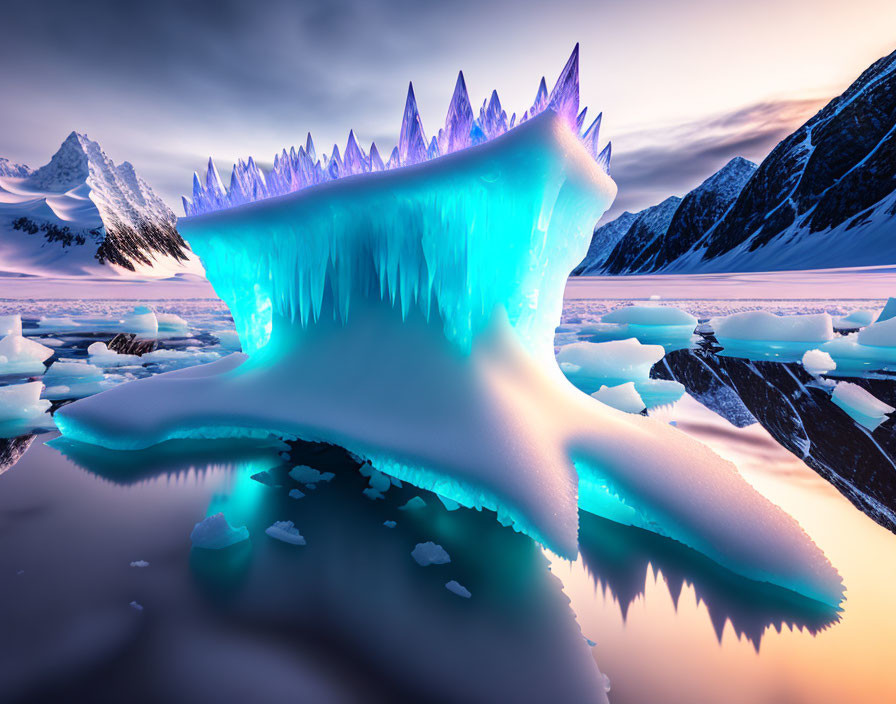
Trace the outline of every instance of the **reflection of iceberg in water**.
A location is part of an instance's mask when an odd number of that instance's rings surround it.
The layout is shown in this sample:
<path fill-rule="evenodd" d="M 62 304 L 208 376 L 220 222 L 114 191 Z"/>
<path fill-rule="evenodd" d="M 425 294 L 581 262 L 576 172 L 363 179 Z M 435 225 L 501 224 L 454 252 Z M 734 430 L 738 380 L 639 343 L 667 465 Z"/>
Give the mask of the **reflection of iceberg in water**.
<path fill-rule="evenodd" d="M 377 469 L 470 507 L 496 510 L 500 521 L 525 532 L 568 558 L 577 553 L 578 506 L 677 538 L 746 576 L 780 584 L 834 604 L 841 598 L 840 577 L 795 522 L 750 488 L 731 465 L 671 427 L 613 410 L 576 391 L 565 379 L 553 359 L 553 333 L 560 315 L 566 276 L 585 254 L 594 223 L 612 200 L 616 186 L 570 128 L 568 116 L 548 110 L 489 142 L 406 168 L 342 178 L 285 195 L 189 218 L 178 225 L 203 262 L 216 291 L 230 306 L 247 358 L 238 354 L 208 365 L 135 381 L 63 408 L 57 414 L 57 426 L 70 438 L 119 449 L 139 449 L 174 438 L 274 435 L 335 443 L 372 462 Z"/>
<path fill-rule="evenodd" d="M 192 589 L 186 596 L 165 592 L 180 581 L 169 576 L 151 592 L 154 624 L 142 647 L 125 650 L 116 666 L 125 673 L 152 658 L 155 683 L 165 691 L 201 692 L 203 700 L 238 677 L 241 687 L 264 693 L 285 677 L 271 673 L 272 659 L 288 653 L 291 669 L 314 668 L 320 677 L 349 682 L 357 694 L 337 701 L 542 702 L 547 700 L 605 702 L 604 682 L 558 581 L 538 545 L 477 512 L 445 510 L 437 499 L 427 494 L 427 507 L 410 513 L 398 508 L 419 491 L 410 486 L 390 488 L 383 500 L 371 501 L 361 493 L 368 481 L 358 470 L 359 463 L 338 447 L 298 444 L 288 461 L 273 467 L 270 455 L 249 456 L 231 465 L 229 488 L 213 493 L 206 512 L 224 511 L 233 524 L 248 526 L 250 540 L 220 551 L 190 550 Z M 178 463 L 178 444 L 160 453 L 156 448 L 126 453 L 135 460 L 135 482 L 147 482 L 154 476 L 178 476 L 186 466 L 203 478 L 219 466 L 215 442 L 180 445 L 185 454 Z M 298 464 L 312 465 L 337 475 L 299 501 L 288 497 L 290 467 Z M 89 471 L 106 476 L 122 453 L 96 448 L 77 454 L 76 443 L 53 443 Z M 451 555 L 451 564 L 422 568 L 411 559 L 412 546 L 428 539 L 443 545 Z M 300 550 L 264 535 L 266 526 L 291 519 L 309 542 Z M 459 599 L 444 588 L 454 578 L 474 592 L 472 599 Z M 178 575 L 189 544 L 186 534 L 170 550 L 178 556 L 173 568 Z M 275 487 L 250 478 L 263 467 Z M 197 608 L 192 596 L 195 589 L 206 608 Z M 388 518 L 398 522 L 391 530 L 382 524 Z M 206 465 L 202 461 L 203 444 L 210 457 Z M 131 485 L 120 469 L 117 481 Z M 141 680 L 124 678 L 125 687 Z"/>
<path fill-rule="evenodd" d="M 646 580 L 651 572 L 661 574 L 676 605 L 685 584 L 692 585 L 698 602 L 705 605 L 719 641 L 726 623 L 730 622 L 736 634 L 749 640 L 757 650 L 767 628 L 772 627 L 779 631 L 784 626 L 804 628 L 814 635 L 839 620 L 839 610 L 786 589 L 740 577 L 685 546 L 647 531 L 625 526 L 583 513 L 580 518 L 580 552 L 583 563 L 598 585 L 602 585 L 618 603 L 624 619 L 630 605 L 638 598 L 644 596 Z"/>

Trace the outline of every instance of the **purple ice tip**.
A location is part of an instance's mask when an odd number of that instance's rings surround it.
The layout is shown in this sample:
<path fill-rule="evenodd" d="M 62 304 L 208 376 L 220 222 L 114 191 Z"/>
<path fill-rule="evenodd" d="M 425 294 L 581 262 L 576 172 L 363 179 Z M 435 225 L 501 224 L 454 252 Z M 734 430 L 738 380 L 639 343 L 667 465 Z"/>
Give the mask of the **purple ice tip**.
<path fill-rule="evenodd" d="M 343 151 L 335 144 L 329 156 L 325 154 L 318 160 L 312 136 L 308 133 L 304 146 L 283 151 L 274 157 L 273 167 L 265 174 L 251 157 L 245 162 L 241 159 L 233 166 L 229 188 L 225 186 L 210 157 L 204 179 L 195 173 L 191 197 L 183 197 L 185 215 L 197 215 L 297 191 L 309 186 L 347 176 L 388 170 L 427 161 L 494 139 L 549 108 L 562 117 L 583 142 L 588 152 L 605 172 L 609 172 L 611 148 L 609 141 L 601 150 L 598 143 L 602 114 L 584 129 L 587 108 L 579 109 L 579 47 L 577 43 L 550 94 L 542 76 L 533 103 L 518 120 L 515 112 L 508 118 L 497 91 L 493 91 L 475 115 L 470 101 L 463 73 L 459 72 L 443 126 L 427 140 L 412 84 L 409 84 L 397 145 L 385 161 L 374 143 L 366 153 L 351 130 Z"/>

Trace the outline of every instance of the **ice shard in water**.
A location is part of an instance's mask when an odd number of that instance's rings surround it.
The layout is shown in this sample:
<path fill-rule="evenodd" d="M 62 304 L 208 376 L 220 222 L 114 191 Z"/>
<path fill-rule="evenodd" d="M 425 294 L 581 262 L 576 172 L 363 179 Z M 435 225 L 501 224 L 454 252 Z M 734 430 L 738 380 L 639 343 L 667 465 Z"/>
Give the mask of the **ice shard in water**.
<path fill-rule="evenodd" d="M 56 424 L 70 438 L 123 450 L 143 448 L 169 439 L 272 435 L 335 443 L 370 461 L 375 469 L 468 507 L 496 511 L 498 519 L 567 557 L 577 555 L 578 507 L 680 540 L 744 576 L 794 589 L 826 603 L 838 604 L 843 589 L 839 575 L 793 519 L 751 488 L 732 465 L 680 431 L 649 418 L 623 413 L 584 394 L 567 381 L 554 358 L 553 335 L 561 314 L 566 277 L 587 251 L 595 222 L 611 204 L 617 188 L 574 129 L 578 120 L 578 55 L 575 51 L 550 97 L 540 86 L 535 106 L 521 123 L 495 137 L 485 133 L 504 123 L 497 99 L 485 105 L 486 125 L 472 120 L 469 147 L 450 150 L 452 128 L 465 129 L 469 116 L 460 79 L 441 138 L 448 154 L 405 168 L 427 145 L 411 90 L 398 144 L 383 173 L 371 173 L 181 220 L 179 228 L 203 261 L 210 281 L 231 310 L 244 352 L 208 364 L 131 382 L 59 409 Z M 239 163 L 235 183 L 251 182 L 256 193 L 263 183 L 248 164 Z"/>

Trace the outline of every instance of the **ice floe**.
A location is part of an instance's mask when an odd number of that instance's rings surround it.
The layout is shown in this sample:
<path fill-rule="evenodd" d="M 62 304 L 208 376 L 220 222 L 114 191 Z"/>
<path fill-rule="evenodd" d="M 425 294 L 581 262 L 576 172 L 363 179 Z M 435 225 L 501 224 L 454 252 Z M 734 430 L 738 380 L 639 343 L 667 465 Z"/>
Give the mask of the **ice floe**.
<path fill-rule="evenodd" d="M 591 395 L 599 401 L 622 411 L 629 413 L 639 413 L 646 409 L 646 405 L 636 390 L 634 382 L 627 382 L 620 385 L 609 387 L 605 385 Z"/>
<path fill-rule="evenodd" d="M 306 540 L 301 534 L 292 521 L 277 521 L 266 529 L 265 533 L 269 536 L 274 539 L 294 545 L 306 545 Z"/>
<path fill-rule="evenodd" d="M 872 431 L 886 420 L 889 414 L 894 412 L 895 408 L 879 400 L 866 390 L 855 383 L 839 381 L 833 389 L 831 400 L 858 423 Z"/>
<path fill-rule="evenodd" d="M 249 539 L 249 530 L 244 526 L 233 528 L 221 512 L 207 517 L 195 525 L 190 537 L 193 547 L 216 550 L 223 549 L 235 544 Z"/>
<path fill-rule="evenodd" d="M 412 558 L 421 566 L 437 565 L 449 563 L 451 560 L 446 550 L 441 546 L 431 541 L 423 543 L 418 543 L 411 553 Z"/>
<path fill-rule="evenodd" d="M 42 375 L 46 370 L 44 362 L 54 354 L 54 350 L 39 343 L 17 334 L 10 334 L 0 339 L 0 375 Z"/>

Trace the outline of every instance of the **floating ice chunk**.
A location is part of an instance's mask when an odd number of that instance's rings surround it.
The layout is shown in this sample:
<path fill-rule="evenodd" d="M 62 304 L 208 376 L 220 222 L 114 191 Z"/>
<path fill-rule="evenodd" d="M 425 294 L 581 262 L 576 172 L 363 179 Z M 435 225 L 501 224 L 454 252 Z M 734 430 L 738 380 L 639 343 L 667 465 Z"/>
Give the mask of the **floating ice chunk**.
<path fill-rule="evenodd" d="M 277 521 L 264 531 L 267 535 L 277 540 L 295 545 L 306 545 L 306 541 L 292 521 Z"/>
<path fill-rule="evenodd" d="M 14 335 L 21 336 L 22 334 L 22 325 L 21 318 L 19 314 L 0 316 L 0 336 Z"/>
<path fill-rule="evenodd" d="M 602 316 L 601 321 L 605 323 L 624 323 L 645 326 L 681 327 L 688 328 L 689 333 L 693 331 L 697 324 L 697 318 L 690 314 L 677 308 L 657 305 L 631 305 L 618 308 Z"/>
<path fill-rule="evenodd" d="M 10 334 L 0 339 L 0 374 L 42 375 L 45 370 L 44 361 L 54 354 L 53 349 L 17 334 Z"/>
<path fill-rule="evenodd" d="M 222 513 L 218 513 L 207 517 L 195 525 L 190 537 L 193 547 L 208 549 L 222 549 L 249 539 L 249 530 L 244 526 L 236 528 L 231 526 Z"/>
<path fill-rule="evenodd" d="M 802 364 L 808 373 L 815 375 L 819 375 L 828 373 L 836 369 L 836 363 L 827 352 L 817 349 L 813 349 L 805 352 L 802 358 Z"/>
<path fill-rule="evenodd" d="M 724 340 L 819 343 L 831 340 L 834 336 L 831 316 L 826 313 L 801 315 L 776 315 L 763 311 L 751 311 L 713 318 L 709 321 L 720 344 Z"/>
<path fill-rule="evenodd" d="M 722 355 L 756 359 L 773 358 L 783 361 L 799 361 L 804 352 L 831 340 L 834 336 L 832 320 L 828 313 L 800 315 L 774 315 L 765 311 L 752 311 L 714 318 L 710 320 L 719 344 L 723 347 Z"/>
<path fill-rule="evenodd" d="M 385 527 L 392 528 L 396 527 L 397 523 L 393 520 L 385 520 L 383 524 Z"/>
<path fill-rule="evenodd" d="M 690 347 L 694 339 L 694 332 L 698 319 L 685 311 L 671 307 L 655 305 L 632 305 L 618 308 L 603 316 L 600 323 L 583 324 L 579 335 L 590 335 L 593 342 L 634 338 L 645 344 L 661 344 L 668 351 Z"/>
<path fill-rule="evenodd" d="M 665 354 L 665 348 L 661 345 L 646 345 L 634 338 L 622 340 L 611 340 L 603 342 L 577 342 L 561 347 L 557 355 L 561 370 L 576 387 L 588 394 L 594 394 L 604 387 L 616 387 L 633 381 L 636 392 L 648 409 L 675 402 L 684 394 L 684 387 L 678 382 L 667 380 L 654 380 L 649 378 L 650 370 Z"/>
<path fill-rule="evenodd" d="M 859 331 L 856 337 L 857 342 L 861 345 L 879 347 L 896 347 L 896 317 L 892 317 L 872 324 Z"/>
<path fill-rule="evenodd" d="M 834 319 L 834 328 L 838 330 L 850 330 L 865 327 L 873 323 L 877 314 L 875 310 L 862 309 L 852 311 L 848 314 Z"/>
<path fill-rule="evenodd" d="M 451 580 L 445 584 L 446 589 L 451 592 L 461 597 L 469 599 L 472 595 L 470 591 L 455 580 Z"/>
<path fill-rule="evenodd" d="M 104 367 L 115 367 L 122 366 L 139 365 L 143 363 L 142 358 L 136 355 L 122 354 L 108 348 L 105 342 L 95 342 L 88 346 L 88 354 L 91 363 Z"/>
<path fill-rule="evenodd" d="M 0 387 L 0 423 L 6 423 L 12 421 L 29 421 L 42 416 L 51 406 L 50 402 L 39 398 L 43 387 L 42 382 L 36 381 L 27 383 L 4 386 Z"/>
<path fill-rule="evenodd" d="M 186 333 L 189 328 L 188 322 L 178 315 L 169 313 L 155 313 L 157 324 L 158 332 L 173 333 Z"/>
<path fill-rule="evenodd" d="M 328 482 L 334 478 L 334 473 L 330 472 L 326 472 L 322 473 L 316 469 L 303 465 L 297 465 L 290 470 L 289 475 L 294 480 L 306 485 L 314 485 L 320 482 Z"/>
<path fill-rule="evenodd" d="M 611 387 L 604 385 L 596 392 L 592 394 L 592 397 L 612 407 L 625 412 L 637 414 L 646 409 L 646 405 L 635 388 L 634 382 L 627 382 L 627 383 Z"/>
<path fill-rule="evenodd" d="M 240 351 L 241 347 L 239 337 L 235 330 L 226 330 L 222 331 L 216 331 L 211 334 L 218 339 L 220 345 L 225 349 L 235 351 Z"/>
<path fill-rule="evenodd" d="M 374 489 L 370 487 L 368 487 L 361 491 L 363 495 L 372 500 L 383 499 L 384 497 L 383 493 Z"/>
<path fill-rule="evenodd" d="M 431 541 L 424 543 L 418 543 L 413 550 L 411 554 L 414 560 L 421 566 L 428 566 L 434 564 L 445 564 L 450 562 L 450 557 L 443 547 Z"/>
<path fill-rule="evenodd" d="M 129 601 L 129 606 L 133 609 L 137 611 L 143 611 L 144 607 L 136 601 L 131 601 L 130 603 Z"/>
<path fill-rule="evenodd" d="M 841 408 L 857 422 L 872 431 L 886 420 L 888 415 L 893 412 L 895 408 L 879 400 L 862 387 L 850 382 L 841 381 L 835 386 L 831 397 L 833 402 Z"/>
<path fill-rule="evenodd" d="M 650 368 L 666 354 L 662 345 L 643 345 L 635 338 L 623 340 L 615 340 L 597 343 L 589 342 L 577 342 L 561 347 L 556 357 L 561 364 L 561 368 L 573 384 L 587 393 L 592 393 L 598 390 L 602 385 L 615 386 L 628 382 L 649 379 Z"/>
<path fill-rule="evenodd" d="M 41 317 L 37 324 L 39 329 L 35 332 L 42 334 L 48 332 L 64 332 L 73 330 L 79 328 L 79 324 L 69 317 Z"/>
<path fill-rule="evenodd" d="M 149 308 L 145 306 L 137 306 L 133 311 L 122 320 L 121 327 L 125 332 L 144 334 L 154 336 L 159 332 L 159 325 L 158 320 L 154 312 Z"/>
<path fill-rule="evenodd" d="M 133 561 L 129 563 L 130 567 L 135 568 L 144 568 L 149 566 L 151 564 L 147 561 L 143 560 L 136 560 L 138 561 Z"/>
<path fill-rule="evenodd" d="M 289 497 L 295 499 L 300 499 L 305 497 L 304 493 L 298 489 L 291 489 L 288 494 Z"/>
<path fill-rule="evenodd" d="M 415 496 L 407 501 L 406 503 L 399 508 L 399 510 L 410 511 L 414 511 L 422 509 L 426 507 L 426 502 L 420 496 Z"/>
<path fill-rule="evenodd" d="M 876 319 L 875 322 L 882 322 L 896 317 L 896 298 L 890 297 L 886 302 L 885 306 Z"/>
<path fill-rule="evenodd" d="M 70 362 L 56 361 L 48 369 L 43 378 L 46 388 L 42 396 L 50 400 L 80 398 L 97 393 L 110 386 L 113 382 L 107 384 L 102 370 L 92 364 L 81 362 Z"/>

